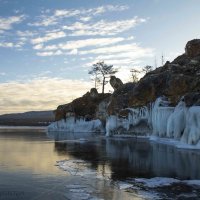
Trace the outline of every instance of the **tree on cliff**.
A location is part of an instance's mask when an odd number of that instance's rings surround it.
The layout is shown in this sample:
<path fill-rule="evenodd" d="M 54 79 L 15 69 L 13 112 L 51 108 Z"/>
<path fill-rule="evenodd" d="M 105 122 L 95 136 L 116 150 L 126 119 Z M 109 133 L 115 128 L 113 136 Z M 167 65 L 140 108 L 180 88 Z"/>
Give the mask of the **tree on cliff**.
<path fill-rule="evenodd" d="M 134 68 L 133 68 L 130 70 L 131 74 L 131 79 L 133 83 L 139 82 L 138 81 L 138 74 L 142 73 L 138 70 Z"/>
<path fill-rule="evenodd" d="M 142 68 L 142 72 L 144 72 L 146 74 L 154 69 L 153 68 L 153 67 L 149 65 L 146 65 L 146 66 Z"/>
<path fill-rule="evenodd" d="M 95 69 L 96 70 L 91 70 L 87 73 L 90 74 L 92 76 L 91 79 L 93 82 L 94 80 L 94 88 L 95 86 L 96 90 L 101 82 L 99 75 L 99 72 Z"/>
<path fill-rule="evenodd" d="M 113 65 L 108 65 L 103 62 L 105 61 L 101 61 L 94 64 L 93 64 L 92 68 L 89 72 L 89 74 L 93 75 L 95 78 L 96 76 L 95 81 L 95 87 L 97 82 L 98 78 L 99 79 L 103 80 L 101 81 L 102 87 L 102 93 L 104 93 L 104 91 L 105 85 L 109 82 L 105 80 L 110 77 L 110 76 L 115 74 L 118 70 L 113 68 Z"/>

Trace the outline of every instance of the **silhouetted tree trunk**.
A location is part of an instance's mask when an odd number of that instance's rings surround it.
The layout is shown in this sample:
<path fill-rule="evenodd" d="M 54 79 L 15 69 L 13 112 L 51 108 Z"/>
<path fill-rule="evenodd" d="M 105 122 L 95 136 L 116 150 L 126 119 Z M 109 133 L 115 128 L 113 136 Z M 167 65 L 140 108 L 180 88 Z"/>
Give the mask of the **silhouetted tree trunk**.
<path fill-rule="evenodd" d="M 103 77 L 102 89 L 102 93 L 104 93 L 105 81 L 105 77 Z"/>

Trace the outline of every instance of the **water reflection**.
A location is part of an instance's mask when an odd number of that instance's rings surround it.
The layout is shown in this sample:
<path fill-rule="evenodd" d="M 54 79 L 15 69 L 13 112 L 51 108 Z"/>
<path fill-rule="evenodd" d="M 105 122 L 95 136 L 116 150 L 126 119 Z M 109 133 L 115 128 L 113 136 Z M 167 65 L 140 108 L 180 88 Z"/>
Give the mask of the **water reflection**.
<path fill-rule="evenodd" d="M 101 169 L 102 173 L 106 171 L 102 169 L 107 169 L 106 173 L 110 172 L 110 177 L 115 180 L 118 179 L 124 179 L 138 177 L 146 178 L 157 177 L 171 177 L 181 179 L 200 179 L 200 173 L 199 169 L 200 163 L 200 151 L 184 150 L 178 149 L 172 146 L 165 145 L 151 142 L 145 139 L 136 139 L 132 138 L 126 139 L 98 138 L 94 139 L 91 141 L 79 142 L 78 140 L 71 142 L 70 141 L 66 134 L 61 133 L 62 137 L 63 138 L 68 141 L 62 142 L 58 141 L 60 137 L 58 132 L 56 133 L 55 138 L 57 142 L 55 142 L 55 151 L 59 154 L 65 155 L 70 155 L 78 159 L 81 159 L 91 163 L 92 168 Z"/>

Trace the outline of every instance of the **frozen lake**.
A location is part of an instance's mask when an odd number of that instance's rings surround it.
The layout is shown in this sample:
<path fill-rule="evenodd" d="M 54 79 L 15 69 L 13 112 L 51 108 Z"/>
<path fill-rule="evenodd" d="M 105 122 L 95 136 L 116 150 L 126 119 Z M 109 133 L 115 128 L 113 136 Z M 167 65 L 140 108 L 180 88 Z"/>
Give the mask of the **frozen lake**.
<path fill-rule="evenodd" d="M 185 150 L 176 148 L 168 145 L 151 142 L 147 139 L 91 137 L 84 139 L 82 135 L 75 135 L 72 133 L 51 133 L 47 135 L 44 129 L 20 128 L 13 128 L 5 127 L 0 130 L 0 200 L 5 199 L 9 200 L 38 199 L 44 200 L 47 199 L 70 199 L 74 200 L 81 199 L 200 199 L 200 188 L 199 184 L 200 176 L 200 150 Z"/>

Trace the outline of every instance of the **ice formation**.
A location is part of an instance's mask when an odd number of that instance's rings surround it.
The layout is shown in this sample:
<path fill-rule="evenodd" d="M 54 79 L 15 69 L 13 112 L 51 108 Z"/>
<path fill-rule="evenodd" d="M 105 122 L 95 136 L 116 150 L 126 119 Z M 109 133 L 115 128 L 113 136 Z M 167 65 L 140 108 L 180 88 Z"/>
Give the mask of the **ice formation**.
<path fill-rule="evenodd" d="M 51 123 L 48 127 L 48 131 L 58 131 L 75 132 L 102 132 L 104 131 L 103 128 L 101 121 L 97 119 L 97 120 L 86 121 L 84 118 L 76 119 L 75 117 L 71 116 L 72 117 L 67 117 L 65 121 L 64 119 L 56 122 Z"/>
<path fill-rule="evenodd" d="M 119 128 L 123 128 L 128 131 L 130 127 L 136 125 L 142 121 L 146 122 L 147 126 L 151 127 L 152 131 L 150 134 L 155 135 L 161 137 L 165 137 L 177 139 L 184 143 L 191 144 L 200 145 L 200 106 L 194 106 L 187 108 L 185 104 L 183 97 L 175 108 L 170 106 L 169 107 L 169 103 L 165 97 L 160 97 L 151 105 L 147 107 L 136 108 L 134 109 L 132 108 L 126 109 L 130 111 L 127 118 L 120 118 L 116 116 L 112 116 L 108 117 L 106 125 L 106 135 L 109 136 L 116 134 Z"/>
<path fill-rule="evenodd" d="M 121 128 L 128 131 L 129 130 L 131 125 L 134 126 L 138 124 L 138 123 L 142 121 L 142 120 L 147 122 L 149 117 L 149 112 L 147 107 L 143 107 L 139 108 L 126 108 L 128 109 L 125 109 L 129 111 L 128 118 L 120 118 L 114 115 L 112 115 L 107 118 L 106 125 L 106 135 L 109 136 L 114 135 L 112 134 L 118 133 L 118 129 Z"/>
<path fill-rule="evenodd" d="M 55 122 L 48 126 L 48 131 L 58 131 L 86 133 L 87 132 L 103 132 L 106 130 L 106 135 L 109 136 L 116 134 L 127 133 L 127 132 L 134 133 L 133 127 L 135 127 L 142 122 L 148 127 L 150 131 L 145 132 L 146 135 L 152 135 L 160 137 L 174 138 L 184 143 L 200 146 L 200 106 L 194 106 L 187 108 L 183 97 L 180 101 L 176 107 L 170 107 L 167 98 L 163 97 L 159 97 L 155 102 L 147 106 L 136 108 L 126 108 L 127 113 L 128 113 L 127 117 L 120 117 L 116 115 L 112 115 L 107 118 L 105 130 L 101 121 L 99 119 L 87 121 L 83 118 L 76 119 L 74 116 L 69 116 L 65 119 Z"/>

